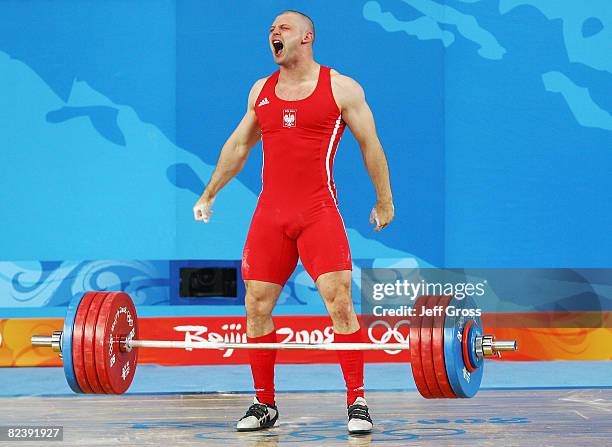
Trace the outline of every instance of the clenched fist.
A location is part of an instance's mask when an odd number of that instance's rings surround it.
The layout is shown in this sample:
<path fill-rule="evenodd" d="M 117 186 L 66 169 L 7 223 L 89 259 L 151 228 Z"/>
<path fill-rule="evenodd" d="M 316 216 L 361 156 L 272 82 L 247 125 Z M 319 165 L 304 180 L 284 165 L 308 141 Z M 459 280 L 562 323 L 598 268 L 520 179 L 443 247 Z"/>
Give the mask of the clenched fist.
<path fill-rule="evenodd" d="M 208 195 L 209 194 L 204 193 L 199 199 L 193 207 L 194 217 L 196 221 L 202 221 L 208 223 L 213 213 L 212 208 L 215 198 Z"/>
<path fill-rule="evenodd" d="M 378 232 L 385 228 L 393 220 L 394 214 L 394 207 L 392 202 L 388 202 L 382 203 L 378 202 L 372 210 L 370 216 L 370 224 L 376 224 L 374 231 Z"/>

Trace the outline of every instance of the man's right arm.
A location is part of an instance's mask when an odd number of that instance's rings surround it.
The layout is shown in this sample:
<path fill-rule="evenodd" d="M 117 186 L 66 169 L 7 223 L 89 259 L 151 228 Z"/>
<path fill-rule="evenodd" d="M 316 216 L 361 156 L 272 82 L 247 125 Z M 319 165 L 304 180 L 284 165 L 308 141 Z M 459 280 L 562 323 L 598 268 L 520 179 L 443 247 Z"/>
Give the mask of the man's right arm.
<path fill-rule="evenodd" d="M 222 149 L 215 169 L 203 193 L 193 208 L 195 220 L 200 220 L 208 222 L 212 213 L 211 208 L 217 194 L 231 179 L 239 173 L 244 165 L 252 147 L 258 142 L 261 132 L 255 113 L 255 102 L 266 80 L 265 78 L 257 81 L 253 86 L 249 94 L 247 110 L 239 124 L 227 140 Z"/>

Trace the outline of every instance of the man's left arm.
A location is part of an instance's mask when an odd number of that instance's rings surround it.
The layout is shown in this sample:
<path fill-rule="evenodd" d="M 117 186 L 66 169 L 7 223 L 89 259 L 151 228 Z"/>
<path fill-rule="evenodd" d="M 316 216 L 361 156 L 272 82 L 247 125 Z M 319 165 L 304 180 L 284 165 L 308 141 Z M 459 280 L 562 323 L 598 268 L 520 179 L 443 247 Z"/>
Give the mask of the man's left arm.
<path fill-rule="evenodd" d="M 373 114 L 365 99 L 364 91 L 358 83 L 349 77 L 334 73 L 332 77 L 332 85 L 333 93 L 344 120 L 359 144 L 365 165 L 376 191 L 377 202 L 370 216 L 370 223 L 376 223 L 375 231 L 379 231 L 387 226 L 392 220 L 394 216 L 394 210 L 387 159 L 377 134 Z"/>

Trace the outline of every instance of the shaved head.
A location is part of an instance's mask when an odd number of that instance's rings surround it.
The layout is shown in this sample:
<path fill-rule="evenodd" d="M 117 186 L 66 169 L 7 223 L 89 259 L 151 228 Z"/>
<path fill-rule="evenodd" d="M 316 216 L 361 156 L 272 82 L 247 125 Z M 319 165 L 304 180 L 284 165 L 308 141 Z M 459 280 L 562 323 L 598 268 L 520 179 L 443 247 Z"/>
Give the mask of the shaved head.
<path fill-rule="evenodd" d="M 306 15 L 298 11 L 292 10 L 285 10 L 277 15 L 269 30 L 269 43 L 275 62 L 281 66 L 288 66 L 296 63 L 301 60 L 303 61 L 312 60 L 314 36 L 314 25 L 311 19 Z"/>
<path fill-rule="evenodd" d="M 294 10 L 286 10 L 281 12 L 278 16 L 285 14 L 291 14 L 295 15 L 300 18 L 305 30 L 313 33 L 313 42 L 314 40 L 315 28 L 312 19 L 307 15 L 301 12 Z"/>

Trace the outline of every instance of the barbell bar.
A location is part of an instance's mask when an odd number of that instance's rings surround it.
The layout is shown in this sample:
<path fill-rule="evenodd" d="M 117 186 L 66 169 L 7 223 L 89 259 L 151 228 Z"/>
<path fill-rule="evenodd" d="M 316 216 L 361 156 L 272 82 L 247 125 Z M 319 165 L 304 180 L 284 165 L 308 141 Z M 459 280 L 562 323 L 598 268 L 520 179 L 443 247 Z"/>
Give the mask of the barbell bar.
<path fill-rule="evenodd" d="M 120 394 L 126 391 L 131 383 L 137 364 L 137 352 L 138 348 L 237 350 L 263 349 L 267 350 L 378 351 L 410 351 L 413 374 L 419 392 L 426 398 L 455 397 L 472 397 L 480 387 L 484 365 L 482 360 L 487 357 L 500 357 L 503 351 L 517 351 L 516 340 L 496 340 L 494 336 L 483 334 L 480 317 L 448 317 L 444 311 L 437 317 L 416 317 L 411 323 L 409 343 L 236 343 L 203 341 L 141 340 L 137 338 L 138 329 L 135 305 L 127 293 L 120 292 L 89 292 L 73 299 L 69 305 L 63 331 L 56 331 L 50 336 L 33 335 L 30 343 L 35 347 L 50 347 L 63 358 L 65 374 L 69 385 L 76 392 L 102 392 L 110 394 Z M 453 305 L 457 308 L 474 309 L 474 302 L 468 299 L 457 300 L 450 296 L 421 296 L 414 303 L 415 308 Z"/>
<path fill-rule="evenodd" d="M 253 349 L 264 350 L 307 350 L 340 351 L 356 350 L 363 351 L 377 351 L 410 350 L 410 345 L 403 343 L 276 343 L 240 343 L 218 342 L 205 342 L 201 341 L 195 342 L 160 340 L 136 340 L 126 337 L 120 341 L 121 351 L 129 351 L 134 348 L 190 349 L 200 349 L 223 350 L 229 349 L 240 350 L 249 350 Z M 516 341 L 497 340 L 493 339 L 488 344 L 490 354 L 485 354 L 484 350 L 476 351 L 479 357 L 493 356 L 505 351 L 516 351 Z M 58 335 L 50 336 L 31 336 L 31 346 L 44 347 L 52 347 L 54 351 L 61 351 L 59 345 L 62 332 L 57 330 Z M 492 336 L 481 336 L 482 340 L 480 345 L 484 347 L 484 339 Z"/>

